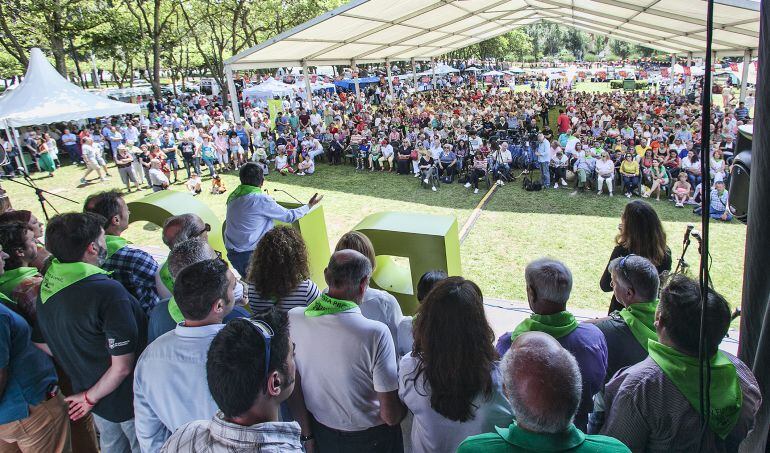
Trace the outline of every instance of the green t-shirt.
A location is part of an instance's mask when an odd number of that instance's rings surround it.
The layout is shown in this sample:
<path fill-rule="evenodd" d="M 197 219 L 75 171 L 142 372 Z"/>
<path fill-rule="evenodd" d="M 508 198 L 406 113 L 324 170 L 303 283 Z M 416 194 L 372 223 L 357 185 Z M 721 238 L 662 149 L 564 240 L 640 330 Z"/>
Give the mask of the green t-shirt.
<path fill-rule="evenodd" d="M 588 435 L 579 430 L 573 425 L 565 432 L 557 434 L 540 434 L 520 429 L 514 421 L 508 428 L 495 427 L 496 432 L 472 436 L 463 441 L 458 448 L 457 453 L 507 453 L 530 452 L 563 452 L 586 453 L 630 453 L 629 449 L 620 441 L 611 437 L 599 435 Z"/>

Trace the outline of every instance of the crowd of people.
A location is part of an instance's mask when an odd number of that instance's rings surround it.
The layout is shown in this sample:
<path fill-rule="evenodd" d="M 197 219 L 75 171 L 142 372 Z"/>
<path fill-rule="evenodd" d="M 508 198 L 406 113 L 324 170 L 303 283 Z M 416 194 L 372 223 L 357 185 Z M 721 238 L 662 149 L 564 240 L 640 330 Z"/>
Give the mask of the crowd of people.
<path fill-rule="evenodd" d="M 324 282 L 311 280 L 304 240 L 291 226 L 274 227 L 273 220 L 288 222 L 306 215 L 323 197 L 316 195 L 305 205 L 289 211 L 261 191 L 265 176 L 260 165 L 248 161 L 239 169 L 240 184 L 228 195 L 225 233 L 227 261 L 207 242 L 211 227 L 195 214 L 172 216 L 163 223 L 162 240 L 171 250 L 163 265 L 122 237 L 131 214 L 121 192 L 115 190 L 89 195 L 82 211 L 56 215 L 43 227 L 29 211 L 12 210 L 0 215 L 0 327 L 4 337 L 0 368 L 0 447 L 16 451 L 41 452 L 368 452 L 430 452 L 603 451 L 735 451 L 753 428 L 761 397 L 755 377 L 738 358 L 717 349 L 730 324 L 730 306 L 718 292 L 708 289 L 705 346 L 712 373 L 708 417 L 700 418 L 698 353 L 702 294 L 698 282 L 681 275 L 666 276 L 672 261 L 660 220 L 647 201 L 630 201 L 622 215 L 619 237 L 599 286 L 613 294 L 609 316 L 580 323 L 568 310 L 573 276 L 564 263 L 546 257 L 529 262 L 523 274 L 532 315 L 496 340 L 485 311 L 482 290 L 472 281 L 437 270 L 424 274 L 417 285 L 418 309 L 414 316 L 405 316 L 393 294 L 370 287 L 376 261 L 373 243 L 362 233 L 352 230 L 339 240 L 324 272 Z"/>
<path fill-rule="evenodd" d="M 572 187 L 572 194 L 592 189 L 600 194 L 663 198 L 679 207 L 699 203 L 705 189 L 711 192 L 711 215 L 716 219 L 731 220 L 727 187 L 740 124 L 751 124 L 750 112 L 743 102 L 714 107 L 710 123 L 712 130 L 708 156 L 709 181 L 702 178 L 699 96 L 679 90 L 590 93 L 559 88 L 546 91 L 533 84 L 531 90 L 515 92 L 496 85 L 480 88 L 465 81 L 435 91 L 407 93 L 403 88 L 391 94 L 385 82 L 361 92 L 315 93 L 309 103 L 301 97 L 281 99 L 281 109 L 271 118 L 267 99 L 246 99 L 239 104 L 239 116 L 219 99 L 197 94 L 148 100 L 146 117 L 118 118 L 84 127 L 25 133 L 21 143 L 37 160 L 40 169 L 54 171 L 60 149 L 86 169 L 80 182 L 85 185 L 93 171 L 103 180 L 109 176 L 107 164 L 111 157 L 127 190 L 146 188 L 159 191 L 179 182 L 179 171 L 183 169 L 188 191 L 200 194 L 205 171 L 211 179 L 211 193 L 223 193 L 227 190 L 218 175 L 252 161 L 260 165 L 266 175 L 270 170 L 282 175 L 313 175 L 320 157 L 335 165 L 349 160 L 360 171 L 387 171 L 414 175 L 435 192 L 439 182 L 458 182 L 478 193 L 479 182 L 503 185 L 514 178 L 513 169 L 533 170 L 543 189 Z M 2 145 L 14 154 L 9 141 L 0 139 Z M 15 171 L 11 162 L 5 172 Z"/>

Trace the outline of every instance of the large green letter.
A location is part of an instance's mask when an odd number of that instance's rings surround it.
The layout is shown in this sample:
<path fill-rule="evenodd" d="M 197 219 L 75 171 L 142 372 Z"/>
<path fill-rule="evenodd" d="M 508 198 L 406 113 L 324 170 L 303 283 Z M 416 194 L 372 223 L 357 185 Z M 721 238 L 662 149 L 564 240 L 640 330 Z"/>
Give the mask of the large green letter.
<path fill-rule="evenodd" d="M 324 271 L 327 265 L 331 255 L 328 235 L 326 228 L 324 212 L 323 208 L 320 204 L 313 207 L 307 214 L 296 221 L 292 224 L 299 232 L 305 242 L 308 253 L 308 262 L 311 274 L 311 279 L 321 288 L 326 288 L 326 284 L 324 276 Z M 298 203 L 279 202 L 277 203 L 288 209 L 293 209 L 302 205 Z M 282 222 L 276 222 L 278 225 Z"/>
<path fill-rule="evenodd" d="M 445 216 L 389 212 L 371 214 L 353 229 L 365 234 L 372 242 L 377 256 L 377 267 L 372 277 L 372 286 L 386 290 L 397 298 L 405 314 L 413 314 L 417 309 L 416 286 L 421 276 L 426 272 L 432 270 L 444 270 L 451 276 L 461 274 L 459 238 L 457 222 L 455 216 Z M 409 258 L 409 268 L 398 265 L 392 258 L 393 256 Z"/>

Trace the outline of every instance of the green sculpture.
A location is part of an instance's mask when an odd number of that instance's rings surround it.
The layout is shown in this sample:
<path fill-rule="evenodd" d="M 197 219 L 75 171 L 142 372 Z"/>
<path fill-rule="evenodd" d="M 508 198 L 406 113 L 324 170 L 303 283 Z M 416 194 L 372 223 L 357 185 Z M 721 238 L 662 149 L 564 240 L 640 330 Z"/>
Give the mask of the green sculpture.
<path fill-rule="evenodd" d="M 391 212 L 383 212 L 370 215 L 353 229 L 366 235 L 371 241 L 375 249 L 377 266 L 372 278 L 372 286 L 388 291 L 395 296 L 405 314 L 412 314 L 417 310 L 416 287 L 421 276 L 426 272 L 432 270 L 445 270 L 449 276 L 461 275 L 460 248 L 457 222 L 455 216 L 444 216 Z M 393 256 L 408 258 L 410 266 L 404 267 L 394 261 Z"/>
<path fill-rule="evenodd" d="M 322 205 L 318 204 L 311 209 L 307 214 L 296 221 L 292 224 L 299 232 L 305 242 L 308 253 L 308 262 L 311 274 L 311 279 L 321 288 L 326 288 L 324 275 L 324 271 L 328 263 L 331 254 L 328 235 L 326 227 L 324 211 Z M 279 201 L 278 204 L 288 209 L 293 209 L 303 205 L 296 203 Z M 282 222 L 276 222 L 276 224 L 282 224 Z"/>

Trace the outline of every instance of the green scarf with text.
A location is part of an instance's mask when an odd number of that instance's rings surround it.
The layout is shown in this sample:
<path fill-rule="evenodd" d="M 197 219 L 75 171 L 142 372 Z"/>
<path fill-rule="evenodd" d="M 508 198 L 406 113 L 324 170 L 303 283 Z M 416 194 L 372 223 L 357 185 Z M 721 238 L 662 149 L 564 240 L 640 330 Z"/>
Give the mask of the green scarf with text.
<path fill-rule="evenodd" d="M 655 314 L 658 304 L 658 299 L 651 302 L 631 304 L 619 312 L 635 338 L 646 351 L 648 346 L 648 340 L 658 341 L 658 336 L 654 324 L 655 318 Z"/>
<path fill-rule="evenodd" d="M 129 242 L 125 239 L 119 236 L 109 235 L 105 235 L 105 239 L 107 250 L 107 260 L 115 253 L 119 250 L 125 247 Z"/>
<path fill-rule="evenodd" d="M 710 405 L 709 428 L 723 439 L 731 432 L 739 417 L 742 404 L 742 391 L 735 366 L 723 352 L 719 351 L 711 359 Z M 700 408 L 699 374 L 700 370 L 698 358 L 685 355 L 674 349 L 653 340 L 649 340 L 648 349 L 650 358 L 658 364 L 664 373 L 684 396 L 695 410 L 699 412 Z"/>
<path fill-rule="evenodd" d="M 46 303 L 49 298 L 65 288 L 82 280 L 92 275 L 99 274 L 109 275 L 110 273 L 90 264 L 82 262 L 68 263 L 62 263 L 54 258 L 45 275 L 41 284 L 40 293 L 42 303 Z"/>
<path fill-rule="evenodd" d="M 358 307 L 354 302 L 332 298 L 326 294 L 323 294 L 314 301 L 306 308 L 305 313 L 306 317 L 316 317 L 324 315 L 337 313 Z"/>
<path fill-rule="evenodd" d="M 570 312 L 563 311 L 558 313 L 550 315 L 545 315 L 533 314 L 527 319 L 521 322 L 514 330 L 511 334 L 511 342 L 515 341 L 517 337 L 524 333 L 531 331 L 540 331 L 548 334 L 557 339 L 569 334 L 578 327 L 578 323 L 575 318 Z"/>
<path fill-rule="evenodd" d="M 250 185 L 241 184 L 228 196 L 226 204 L 228 204 L 237 198 L 251 194 L 262 194 L 262 188 Z"/>
<path fill-rule="evenodd" d="M 0 293 L 1 293 L 10 298 L 14 290 L 20 283 L 29 278 L 39 275 L 38 269 L 33 267 L 21 267 L 14 269 L 5 271 L 0 277 Z"/>

